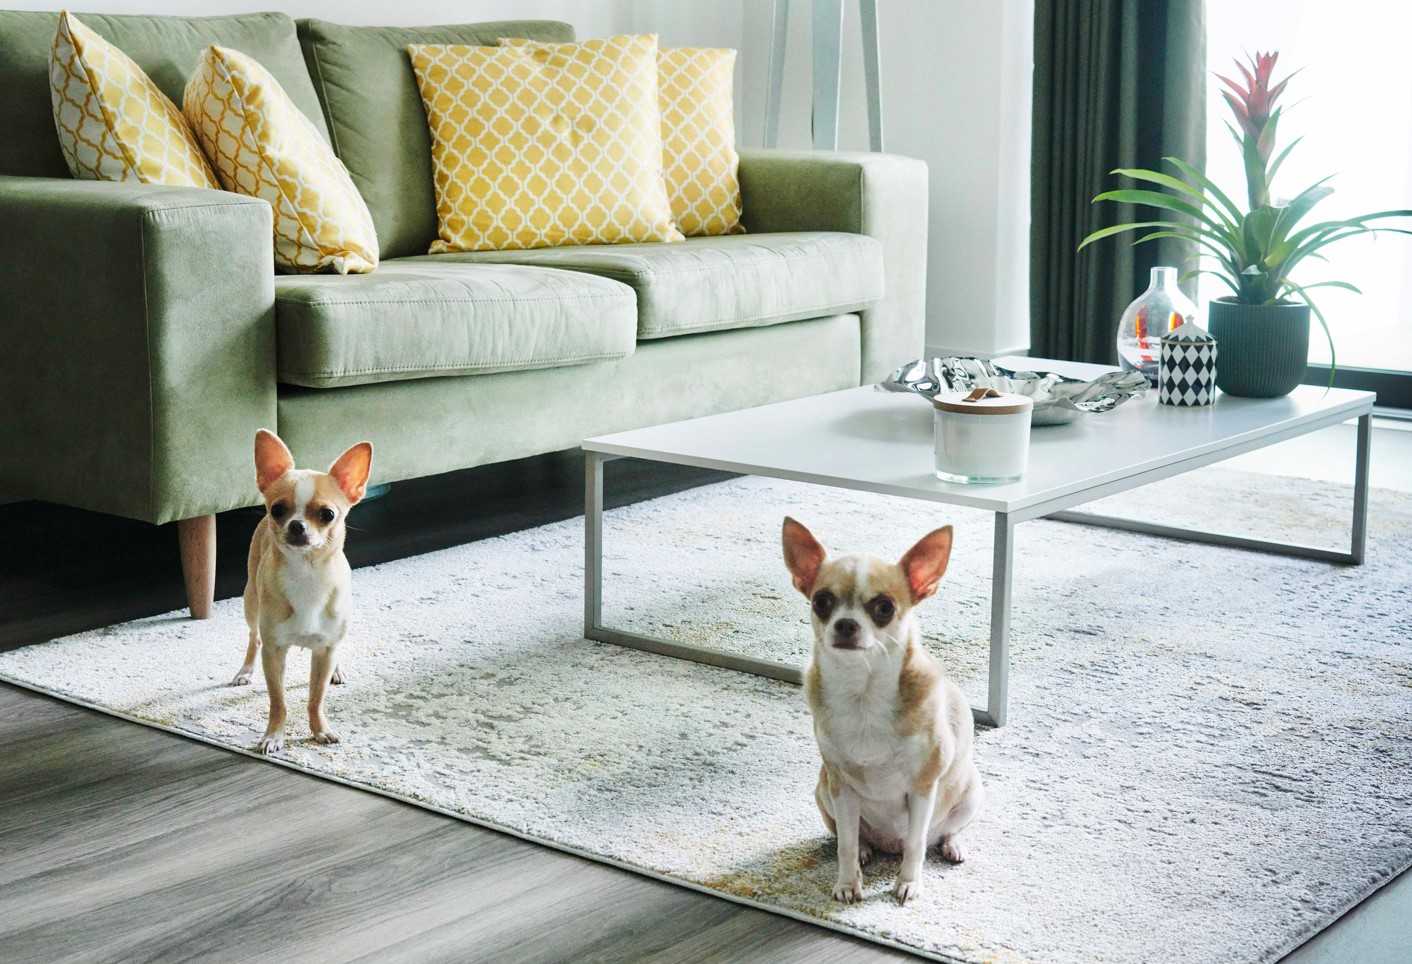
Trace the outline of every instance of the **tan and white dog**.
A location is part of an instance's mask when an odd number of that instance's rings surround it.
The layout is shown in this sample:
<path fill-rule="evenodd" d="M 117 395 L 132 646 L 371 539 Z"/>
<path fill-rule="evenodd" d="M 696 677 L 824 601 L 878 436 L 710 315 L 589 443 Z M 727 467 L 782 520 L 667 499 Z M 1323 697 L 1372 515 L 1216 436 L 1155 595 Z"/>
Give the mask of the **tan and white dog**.
<path fill-rule="evenodd" d="M 256 655 L 260 655 L 270 701 L 267 729 L 255 748 L 260 753 L 275 753 L 283 747 L 286 710 L 284 675 L 288 650 L 292 645 L 312 650 L 308 714 L 312 738 L 323 745 L 340 741 L 325 719 L 323 703 L 328 684 L 343 682 L 335 651 L 346 635 L 352 610 L 350 566 L 343 551 L 346 515 L 364 495 L 371 468 L 372 443 L 360 442 L 343 453 L 326 473 L 296 469 L 289 448 L 273 433 L 261 428 L 255 438 L 256 481 L 267 509 L 253 536 L 248 559 L 248 579 L 244 594 L 244 612 L 250 635 L 245 661 L 231 685 L 247 685 L 252 677 Z"/>
<path fill-rule="evenodd" d="M 972 755 L 974 728 L 969 702 L 923 647 L 914 607 L 934 594 L 949 561 L 953 530 L 948 526 L 925 536 L 895 564 L 864 553 L 832 557 L 804 526 L 788 517 L 783 524 L 783 553 L 795 587 L 809 599 L 816 642 L 805 678 L 805 689 L 823 762 L 815 794 L 825 825 L 837 835 L 839 870 L 833 898 L 849 904 L 862 898 L 862 868 L 875 850 L 902 855 L 893 894 L 901 904 L 921 894 L 921 869 L 929 846 L 939 846 L 943 857 L 955 863 L 965 859 L 954 835 L 972 821 L 983 805 L 984 791 Z"/>

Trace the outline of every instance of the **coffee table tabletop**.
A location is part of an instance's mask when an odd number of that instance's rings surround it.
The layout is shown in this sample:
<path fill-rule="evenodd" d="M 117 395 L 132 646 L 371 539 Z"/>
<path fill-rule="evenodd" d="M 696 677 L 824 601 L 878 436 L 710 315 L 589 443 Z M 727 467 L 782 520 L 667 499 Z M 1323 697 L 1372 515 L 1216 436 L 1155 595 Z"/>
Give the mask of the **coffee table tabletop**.
<path fill-rule="evenodd" d="M 1282 399 L 1251 399 L 1221 396 L 1216 405 L 1188 408 L 1158 404 L 1155 390 L 1104 414 L 1087 416 L 1068 424 L 1032 428 L 1029 468 L 1024 479 L 1010 484 L 978 485 L 942 482 L 934 476 L 932 407 L 925 399 L 909 394 L 884 393 L 868 386 L 818 396 L 592 438 L 582 442 L 586 451 L 830 485 L 1008 513 L 1044 504 L 1118 480 L 1216 453 L 1223 459 L 1371 411 L 1372 393 L 1304 386 Z M 1019 358 L 997 360 L 1007 367 L 1028 368 L 1093 378 L 1110 367 Z"/>
<path fill-rule="evenodd" d="M 861 490 L 994 512 L 989 674 L 986 706 L 972 708 L 978 724 L 1001 727 L 1007 717 L 1011 603 L 1015 526 L 1038 517 L 1338 564 L 1362 564 L 1365 547 L 1373 393 L 1303 386 L 1281 399 L 1249 399 L 1220 395 L 1214 405 L 1196 408 L 1159 405 L 1154 391 L 1103 414 L 1085 416 L 1067 425 L 1033 427 L 1027 475 L 1015 484 L 976 485 L 942 482 L 934 476 L 933 411 L 928 401 L 909 394 L 885 393 L 866 387 L 593 438 L 585 441 L 585 638 L 798 683 L 802 668 L 696 645 L 641 635 L 602 623 L 603 463 L 629 457 Z M 1350 546 L 1346 549 L 1276 542 L 1070 510 L 1074 507 L 1351 419 L 1358 421 Z M 1110 369 L 1042 359 L 996 359 L 1004 367 L 1092 377 Z"/>

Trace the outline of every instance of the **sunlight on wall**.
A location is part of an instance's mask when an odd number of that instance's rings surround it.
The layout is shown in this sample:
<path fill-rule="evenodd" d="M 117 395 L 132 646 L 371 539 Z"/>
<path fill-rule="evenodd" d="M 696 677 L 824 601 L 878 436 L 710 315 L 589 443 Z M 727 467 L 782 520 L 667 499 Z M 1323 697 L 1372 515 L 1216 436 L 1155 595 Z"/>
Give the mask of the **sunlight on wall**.
<path fill-rule="evenodd" d="M 1320 203 L 1305 223 L 1412 206 L 1412 71 L 1408 70 L 1407 39 L 1412 33 L 1412 5 L 1374 0 L 1223 0 L 1207 4 L 1209 69 L 1240 80 L 1232 59 L 1247 52 L 1279 50 L 1276 81 L 1300 70 L 1284 93 L 1277 150 L 1304 135 L 1274 179 L 1272 195 L 1288 198 L 1331 173 L 1334 194 Z M 1296 281 L 1344 280 L 1362 288 L 1363 296 L 1336 289 L 1321 289 L 1316 300 L 1330 322 L 1341 366 L 1412 369 L 1412 237 L 1390 234 L 1344 240 L 1330 250 L 1327 263 L 1308 259 L 1293 273 Z M 1244 206 L 1245 191 L 1240 154 L 1224 124 L 1231 115 L 1219 92 L 1223 85 L 1213 77 L 1209 79 L 1207 175 Z M 1202 277 L 1200 292 L 1202 305 L 1228 292 L 1218 280 Z M 1320 332 L 1311 341 L 1311 362 L 1328 363 L 1328 348 Z"/>

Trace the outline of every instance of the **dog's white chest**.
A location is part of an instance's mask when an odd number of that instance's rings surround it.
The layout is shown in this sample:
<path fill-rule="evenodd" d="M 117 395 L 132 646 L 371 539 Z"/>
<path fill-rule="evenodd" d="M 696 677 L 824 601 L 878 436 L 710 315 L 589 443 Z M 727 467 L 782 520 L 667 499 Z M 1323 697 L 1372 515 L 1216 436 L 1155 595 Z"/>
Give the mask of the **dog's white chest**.
<path fill-rule="evenodd" d="M 308 565 L 295 562 L 285 566 L 278 574 L 279 588 L 292 611 L 288 617 L 278 625 L 278 645 L 312 648 L 336 645 L 342 638 L 346 629 L 347 603 L 337 598 L 340 594 L 339 583 Z"/>
<path fill-rule="evenodd" d="M 898 691 L 889 674 L 875 677 L 861 685 L 836 685 L 825 695 L 823 712 L 817 722 L 816 735 L 822 757 L 837 767 L 846 779 L 865 800 L 900 804 L 912 790 L 927 751 L 927 741 L 919 735 L 904 735 L 898 731 Z"/>
<path fill-rule="evenodd" d="M 864 795 L 884 797 L 906 793 L 916 768 L 916 740 L 899 736 L 896 726 L 897 705 L 894 693 L 879 693 L 865 693 L 860 697 L 843 697 L 829 700 L 826 720 L 819 728 L 818 736 L 821 753 L 825 758 L 840 765 Z"/>

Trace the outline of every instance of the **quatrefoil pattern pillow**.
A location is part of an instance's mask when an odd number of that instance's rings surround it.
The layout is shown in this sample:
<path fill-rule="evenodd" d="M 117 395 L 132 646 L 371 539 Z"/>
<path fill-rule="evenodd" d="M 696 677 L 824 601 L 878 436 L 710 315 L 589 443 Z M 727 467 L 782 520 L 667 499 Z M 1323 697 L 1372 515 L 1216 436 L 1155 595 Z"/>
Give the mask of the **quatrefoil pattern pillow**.
<path fill-rule="evenodd" d="M 733 77 L 736 51 L 717 48 L 659 48 L 657 59 L 664 183 L 675 225 L 686 237 L 744 233 L 734 128 Z M 500 38 L 501 46 L 535 47 L 543 44 L 519 38 Z"/>
<path fill-rule="evenodd" d="M 727 49 L 703 48 L 664 48 L 659 51 L 658 64 L 665 184 L 676 225 L 687 237 L 743 233 L 741 196 L 738 180 L 739 160 L 735 143 L 732 82 L 736 51 Z"/>
<path fill-rule="evenodd" d="M 460 45 L 412 45 L 408 47 L 431 129 L 439 234 L 430 252 L 520 249 L 567 245 L 679 240 L 663 184 L 655 36 L 624 36 L 573 44 L 541 44 L 501 48 Z"/>
<path fill-rule="evenodd" d="M 129 57 L 65 11 L 61 15 L 50 58 L 51 95 L 60 148 L 74 178 L 221 189 L 180 111 Z"/>
<path fill-rule="evenodd" d="M 275 262 L 278 267 L 297 272 L 333 271 L 341 274 L 371 272 L 378 264 L 378 243 L 370 212 L 344 166 L 310 121 L 301 113 L 272 75 L 254 60 L 237 51 L 213 45 L 202 54 L 183 94 L 183 112 L 225 190 L 266 200 L 273 208 Z"/>

